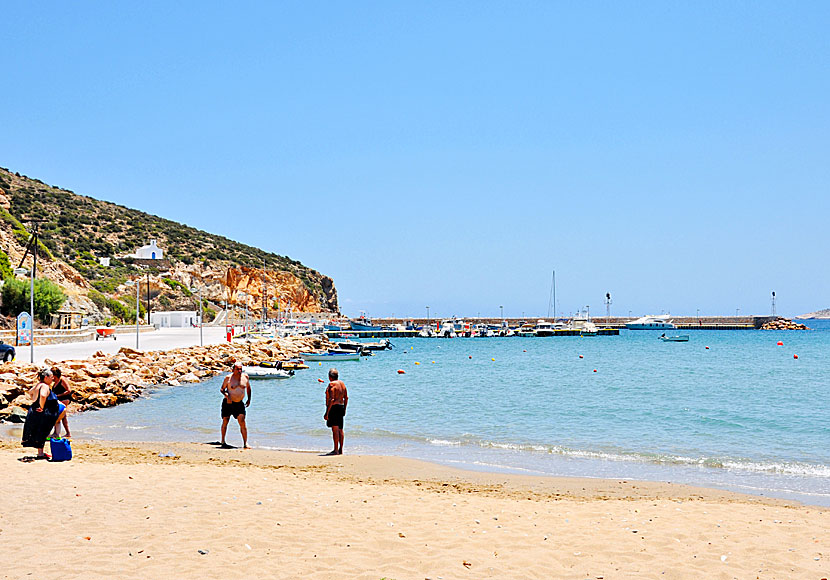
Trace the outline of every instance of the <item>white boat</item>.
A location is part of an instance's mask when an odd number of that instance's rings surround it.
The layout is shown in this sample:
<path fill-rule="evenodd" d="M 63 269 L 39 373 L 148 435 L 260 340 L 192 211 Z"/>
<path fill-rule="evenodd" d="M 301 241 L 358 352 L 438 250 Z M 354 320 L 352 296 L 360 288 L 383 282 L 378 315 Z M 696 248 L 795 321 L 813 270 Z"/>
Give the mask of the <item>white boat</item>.
<path fill-rule="evenodd" d="M 677 328 L 669 318 L 670 315 L 662 315 L 658 316 L 654 315 L 650 315 L 639 318 L 631 322 L 626 324 L 626 328 L 630 330 L 643 330 L 666 329 L 672 329 Z"/>
<path fill-rule="evenodd" d="M 540 337 L 546 337 L 554 335 L 554 328 L 552 323 L 542 319 L 538 319 L 536 324 L 534 328 L 534 332 L 535 336 Z"/>
<path fill-rule="evenodd" d="M 244 367 L 243 372 L 247 374 L 249 378 L 253 380 L 268 379 L 287 379 L 294 375 L 294 372 L 280 369 L 264 367 Z"/>
<path fill-rule="evenodd" d="M 337 361 L 356 361 L 360 360 L 360 354 L 356 352 L 352 353 L 337 353 L 327 352 L 325 353 L 300 353 L 300 356 L 306 361 L 328 361 L 332 362 Z"/>
<path fill-rule="evenodd" d="M 690 337 L 689 335 L 680 335 L 666 336 L 665 333 L 658 338 L 662 341 L 667 342 L 688 342 Z"/>

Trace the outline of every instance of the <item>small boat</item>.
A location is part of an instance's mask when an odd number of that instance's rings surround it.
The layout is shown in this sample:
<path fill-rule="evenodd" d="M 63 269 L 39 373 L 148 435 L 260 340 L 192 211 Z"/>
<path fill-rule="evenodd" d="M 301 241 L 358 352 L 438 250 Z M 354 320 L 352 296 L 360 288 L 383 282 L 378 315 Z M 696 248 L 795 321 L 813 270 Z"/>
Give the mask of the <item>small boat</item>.
<path fill-rule="evenodd" d="M 645 316 L 635 320 L 626 324 L 626 328 L 630 330 L 642 330 L 665 329 L 672 329 L 676 328 L 672 320 L 668 320 L 670 315 L 655 316 Z"/>
<path fill-rule="evenodd" d="M 290 371 L 281 369 L 262 367 L 256 366 L 258 367 L 244 367 L 243 372 L 247 374 L 249 378 L 258 380 L 265 379 L 287 379 L 294 375 L 294 370 Z"/>
<path fill-rule="evenodd" d="M 348 352 L 350 353 L 342 352 L 338 353 L 329 351 L 324 353 L 300 353 L 300 356 L 307 361 L 356 361 L 360 360 L 360 354 L 356 352 Z"/>
<path fill-rule="evenodd" d="M 282 368 L 286 370 L 298 370 L 307 369 L 310 367 L 304 363 L 304 361 L 300 359 L 291 359 L 287 361 L 282 361 Z"/>
<path fill-rule="evenodd" d="M 658 337 L 661 341 L 668 342 L 688 342 L 690 337 L 687 335 L 680 335 L 668 336 L 664 334 Z"/>
<path fill-rule="evenodd" d="M 555 335 L 555 330 L 553 324 L 549 322 L 542 319 L 539 319 L 536 324 L 533 331 L 536 337 L 547 337 Z"/>
<path fill-rule="evenodd" d="M 364 350 L 373 351 L 380 351 L 394 348 L 394 345 L 387 339 L 381 339 L 380 341 L 372 343 L 359 343 L 363 348 Z"/>
<path fill-rule="evenodd" d="M 100 339 L 105 339 L 110 337 L 114 340 L 118 340 L 115 334 L 115 328 L 109 327 L 105 327 L 103 328 L 96 328 L 96 341 Z"/>

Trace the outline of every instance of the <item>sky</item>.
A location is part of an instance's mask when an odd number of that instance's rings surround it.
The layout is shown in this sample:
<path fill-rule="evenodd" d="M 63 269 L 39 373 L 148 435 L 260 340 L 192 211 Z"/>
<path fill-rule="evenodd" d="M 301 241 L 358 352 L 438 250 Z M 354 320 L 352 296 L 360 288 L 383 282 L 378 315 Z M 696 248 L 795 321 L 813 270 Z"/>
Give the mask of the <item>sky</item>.
<path fill-rule="evenodd" d="M 556 270 L 556 311 L 567 314 L 590 305 L 591 314 L 605 314 L 605 292 L 612 293 L 612 314 L 769 314 L 771 291 L 778 295 L 778 314 L 795 315 L 830 306 L 827 227 L 830 204 L 830 2 L 491 2 L 4 2 L 0 55 L 0 166 L 93 197 L 135 208 L 296 259 L 334 279 L 344 315 L 394 316 L 467 316 L 536 316 L 548 313 L 552 272 Z"/>

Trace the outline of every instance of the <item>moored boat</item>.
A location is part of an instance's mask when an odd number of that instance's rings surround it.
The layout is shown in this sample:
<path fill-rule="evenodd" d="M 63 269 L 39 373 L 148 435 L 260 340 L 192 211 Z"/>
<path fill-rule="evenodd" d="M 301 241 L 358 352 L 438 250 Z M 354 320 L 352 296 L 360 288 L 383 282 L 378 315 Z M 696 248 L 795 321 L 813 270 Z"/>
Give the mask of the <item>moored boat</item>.
<path fill-rule="evenodd" d="M 661 341 L 668 342 L 688 342 L 690 337 L 689 335 L 679 335 L 667 336 L 664 332 L 664 334 L 658 337 Z"/>
<path fill-rule="evenodd" d="M 281 369 L 264 367 L 244 367 L 243 371 L 248 375 L 249 379 L 255 380 L 268 379 L 287 379 L 294 375 L 294 370 L 290 371 Z"/>
<path fill-rule="evenodd" d="M 360 360 L 360 354 L 357 352 L 333 352 L 329 351 L 324 353 L 300 353 L 300 356 L 306 361 L 354 361 Z"/>
<path fill-rule="evenodd" d="M 647 315 L 626 324 L 626 328 L 630 330 L 643 330 L 666 329 L 673 329 L 677 328 L 669 318 L 670 315 L 662 315 L 658 316 L 654 315 Z"/>

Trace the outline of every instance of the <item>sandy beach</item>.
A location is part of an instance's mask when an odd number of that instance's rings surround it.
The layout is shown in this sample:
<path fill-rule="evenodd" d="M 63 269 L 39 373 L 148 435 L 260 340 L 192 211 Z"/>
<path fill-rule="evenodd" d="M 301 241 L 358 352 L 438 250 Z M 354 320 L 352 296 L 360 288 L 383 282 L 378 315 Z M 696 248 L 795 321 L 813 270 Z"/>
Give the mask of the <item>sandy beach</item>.
<path fill-rule="evenodd" d="M 548 578 L 820 578 L 828 577 L 830 514 L 821 508 L 675 484 L 613 480 L 531 477 L 471 472 L 395 457 L 354 456 L 322 457 L 314 454 L 255 450 L 221 450 L 207 444 L 74 442 L 75 460 L 65 463 L 27 462 L 17 440 L 0 439 L 0 465 L 7 483 L 0 511 L 0 551 L 3 555 L 2 578 L 361 578 L 365 579 Z"/>

